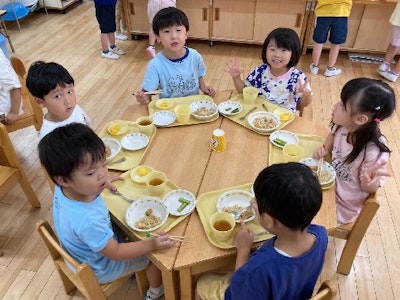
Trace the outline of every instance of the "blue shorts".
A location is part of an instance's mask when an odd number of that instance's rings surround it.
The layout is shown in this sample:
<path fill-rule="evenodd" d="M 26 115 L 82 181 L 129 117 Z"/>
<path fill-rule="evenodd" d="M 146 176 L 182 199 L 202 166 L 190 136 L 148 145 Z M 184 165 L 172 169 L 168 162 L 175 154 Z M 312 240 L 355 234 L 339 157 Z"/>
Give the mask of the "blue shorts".
<path fill-rule="evenodd" d="M 95 12 L 97 21 L 98 21 L 101 33 L 112 33 L 116 31 L 115 9 L 116 5 L 98 5 L 100 6 L 95 6 Z"/>
<path fill-rule="evenodd" d="M 327 40 L 328 34 L 329 32 L 329 42 L 333 44 L 341 44 L 345 43 L 347 37 L 348 27 L 348 17 L 317 17 L 314 31 L 313 38 L 314 42 L 318 44 L 324 44 Z"/>

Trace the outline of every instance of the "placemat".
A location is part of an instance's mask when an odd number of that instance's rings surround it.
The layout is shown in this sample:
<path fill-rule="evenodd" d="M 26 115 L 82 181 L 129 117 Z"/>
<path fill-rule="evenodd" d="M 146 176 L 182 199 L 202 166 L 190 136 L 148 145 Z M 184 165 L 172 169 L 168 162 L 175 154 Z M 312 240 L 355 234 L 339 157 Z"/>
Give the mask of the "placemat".
<path fill-rule="evenodd" d="M 174 112 L 175 107 L 179 104 L 190 104 L 193 102 L 201 100 L 206 100 L 212 102 L 214 102 L 213 98 L 207 95 L 192 95 L 192 96 L 169 98 L 168 99 L 173 101 L 173 104 L 171 108 L 167 109 L 162 109 L 158 108 L 155 104 L 156 100 L 150 101 L 148 105 L 149 116 L 158 111 L 169 111 Z M 218 112 L 215 116 L 210 119 L 206 120 L 199 120 L 195 118 L 191 115 L 188 123 L 184 124 L 179 123 L 176 121 L 170 125 L 164 127 L 169 127 L 182 126 L 200 124 L 210 122 L 212 122 L 218 119 L 219 115 L 219 113 Z"/>
<path fill-rule="evenodd" d="M 122 171 L 130 170 L 140 164 L 141 159 L 142 159 L 150 145 L 157 131 L 156 127 L 153 133 L 149 138 L 149 143 L 145 148 L 135 151 L 124 150 L 123 147 L 116 157 L 107 163 L 108 168 L 110 169 Z M 101 138 L 106 137 L 113 138 L 119 141 L 127 134 L 137 132 L 139 132 L 136 122 L 120 120 L 116 120 L 106 124 L 104 128 L 101 131 L 99 135 Z M 125 134 L 119 135 L 113 135 L 109 133 L 107 129 L 111 123 L 116 121 L 119 121 L 127 123 L 129 128 Z M 114 163 L 123 157 L 127 158 L 125 161 L 116 163 Z"/>
<path fill-rule="evenodd" d="M 245 104 L 243 98 L 243 94 L 239 94 L 234 97 L 228 100 L 239 102 L 243 107 L 243 111 L 236 115 L 224 115 L 224 117 L 229 119 L 259 134 L 264 135 L 269 135 L 273 132 L 263 133 L 255 130 L 249 125 L 247 121 L 247 116 L 244 120 L 240 120 L 240 118 L 248 113 L 252 108 L 257 107 L 251 112 L 261 111 L 265 111 L 262 105 L 263 103 L 269 111 L 273 112 L 274 110 L 282 107 L 276 105 L 259 97 L 256 99 L 256 103 L 253 105 Z M 281 122 L 280 126 L 276 130 L 282 129 L 292 122 L 296 117 L 295 115 L 294 118 L 284 122 Z"/>
<path fill-rule="evenodd" d="M 210 242 L 215 246 L 219 248 L 226 249 L 235 248 L 234 239 L 236 234 L 240 229 L 240 224 L 236 223 L 232 237 L 226 241 L 221 242 L 214 239 L 213 235 L 211 233 L 211 226 L 209 221 L 211 216 L 217 211 L 217 201 L 220 195 L 227 191 L 231 190 L 242 189 L 240 190 L 250 191 L 252 183 L 247 184 L 229 188 L 213 191 L 201 194 L 197 199 L 196 208 L 198 212 L 202 225 L 205 231 L 207 237 Z M 258 223 L 257 218 L 251 221 L 245 223 L 254 234 L 260 233 L 266 230 Z M 272 237 L 274 235 L 268 233 L 255 237 L 254 242 L 264 241 Z"/>
<path fill-rule="evenodd" d="M 129 228 L 133 234 L 140 239 L 146 239 L 146 232 L 139 232 L 132 229 L 128 226 L 125 220 L 125 214 L 131 202 L 129 202 L 118 195 L 113 194 L 109 189 L 103 191 L 102 196 L 108 207 L 110 212 L 128 228 Z M 130 177 L 130 171 L 127 171 L 120 176 L 125 180 L 112 182 L 121 193 L 135 199 L 147 196 L 153 196 L 146 190 L 146 185 L 133 182 Z M 160 232 L 162 231 L 167 232 L 184 220 L 189 214 L 181 216 L 176 216 L 168 215 L 167 221 L 158 229 L 155 231 Z M 164 195 L 168 193 L 169 191 L 179 189 L 177 185 L 169 180 L 167 180 L 166 188 L 163 194 L 154 197 L 162 199 Z"/>

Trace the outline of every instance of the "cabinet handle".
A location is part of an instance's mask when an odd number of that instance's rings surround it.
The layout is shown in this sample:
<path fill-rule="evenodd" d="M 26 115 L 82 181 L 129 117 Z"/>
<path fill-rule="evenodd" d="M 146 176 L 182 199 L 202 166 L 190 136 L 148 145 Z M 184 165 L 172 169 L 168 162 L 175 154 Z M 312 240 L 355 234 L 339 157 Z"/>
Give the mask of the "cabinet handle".
<path fill-rule="evenodd" d="M 207 8 L 203 8 L 203 12 L 202 10 L 203 14 L 203 19 L 202 17 L 203 21 L 207 21 L 208 19 L 208 9 Z"/>
<path fill-rule="evenodd" d="M 134 4 L 135 3 L 130 2 L 129 5 L 130 13 L 131 15 L 135 15 Z"/>
<path fill-rule="evenodd" d="M 221 20 L 220 19 L 220 9 L 219 8 L 215 8 L 215 16 L 214 20 L 217 21 Z"/>
<path fill-rule="evenodd" d="M 296 18 L 295 27 L 295 28 L 299 28 L 301 24 L 302 16 L 302 14 L 300 13 L 298 13 Z"/>

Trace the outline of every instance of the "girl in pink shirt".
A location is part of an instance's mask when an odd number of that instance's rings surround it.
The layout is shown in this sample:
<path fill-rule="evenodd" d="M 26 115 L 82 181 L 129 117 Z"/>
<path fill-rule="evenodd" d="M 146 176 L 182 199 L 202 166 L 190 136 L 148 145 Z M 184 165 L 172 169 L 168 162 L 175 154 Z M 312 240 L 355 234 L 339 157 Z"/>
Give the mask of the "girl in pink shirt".
<path fill-rule="evenodd" d="M 332 126 L 323 148 L 315 150 L 313 155 L 316 159 L 332 153 L 332 164 L 336 171 L 336 197 L 337 215 L 339 223 L 349 223 L 354 221 L 360 212 L 368 195 L 377 191 L 385 182 L 385 176 L 390 176 L 386 171 L 386 165 L 388 161 L 390 151 L 386 144 L 386 140 L 379 128 L 380 122 L 391 116 L 395 109 L 396 103 L 394 91 L 389 85 L 379 80 L 367 78 L 356 78 L 346 83 L 341 92 L 341 101 L 335 104 L 332 114 Z"/>

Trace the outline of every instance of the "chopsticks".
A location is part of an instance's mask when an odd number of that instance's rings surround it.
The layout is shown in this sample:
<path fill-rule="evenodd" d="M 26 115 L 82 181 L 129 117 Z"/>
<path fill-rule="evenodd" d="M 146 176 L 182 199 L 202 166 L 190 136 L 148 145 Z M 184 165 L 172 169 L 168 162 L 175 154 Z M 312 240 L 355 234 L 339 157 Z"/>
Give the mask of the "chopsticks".
<path fill-rule="evenodd" d="M 317 170 L 316 174 L 319 179 L 321 177 L 322 169 L 324 161 L 324 157 L 322 156 L 319 158 Z M 324 150 L 325 146 L 323 145 L 321 146 L 322 150 Z"/>
<path fill-rule="evenodd" d="M 191 242 L 184 239 L 186 238 L 183 236 L 177 236 L 171 235 L 170 234 L 169 239 L 180 242 Z M 161 235 L 154 233 L 147 232 L 146 235 L 146 237 L 160 237 Z"/>
<path fill-rule="evenodd" d="M 149 95 L 153 95 L 160 94 L 164 91 L 160 90 L 156 90 L 152 91 L 147 91 L 142 94 Z M 133 93 L 131 94 L 135 96 L 137 94 Z"/>

